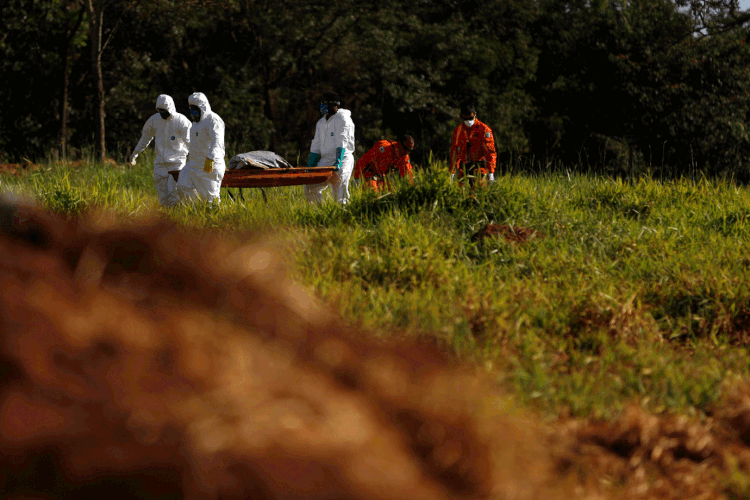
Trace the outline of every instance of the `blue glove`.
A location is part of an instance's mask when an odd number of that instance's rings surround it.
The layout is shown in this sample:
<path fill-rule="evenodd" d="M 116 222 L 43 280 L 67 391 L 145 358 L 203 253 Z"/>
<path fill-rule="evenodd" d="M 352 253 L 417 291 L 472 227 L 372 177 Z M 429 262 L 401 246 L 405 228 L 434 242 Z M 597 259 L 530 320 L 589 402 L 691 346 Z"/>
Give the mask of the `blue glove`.
<path fill-rule="evenodd" d="M 337 172 L 340 168 L 343 161 L 344 156 L 345 152 L 344 148 L 340 147 L 336 149 L 336 158 L 335 162 L 333 166 L 336 167 L 335 169 Z"/>
<path fill-rule="evenodd" d="M 321 157 L 320 153 L 316 153 L 310 152 L 308 159 L 307 167 L 316 167 Z"/>

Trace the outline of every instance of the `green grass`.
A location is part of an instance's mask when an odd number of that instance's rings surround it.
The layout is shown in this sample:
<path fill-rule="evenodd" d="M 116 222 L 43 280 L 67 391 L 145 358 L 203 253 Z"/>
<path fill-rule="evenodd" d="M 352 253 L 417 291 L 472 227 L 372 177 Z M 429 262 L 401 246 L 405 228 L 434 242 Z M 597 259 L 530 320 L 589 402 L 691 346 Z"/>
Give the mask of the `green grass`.
<path fill-rule="evenodd" d="M 508 388 L 520 403 L 550 417 L 562 413 L 609 418 L 634 401 L 650 410 L 702 415 L 721 396 L 723 384 L 749 375 L 747 348 L 750 338 L 750 258 L 745 250 L 750 239 L 750 191 L 727 182 L 703 180 L 664 183 L 646 179 L 631 183 L 596 177 L 557 175 L 500 177 L 495 184 L 472 192 L 448 181 L 445 166 L 437 163 L 419 174 L 414 185 L 403 183 L 384 197 L 354 189 L 350 205 L 307 205 L 300 186 L 264 190 L 244 190 L 244 202 L 233 189 L 234 202 L 225 193 L 218 209 L 199 204 L 168 210 L 158 209 L 148 158 L 140 158 L 136 168 L 84 166 L 75 169 L 53 164 L 20 178 L 0 177 L 3 189 L 33 197 L 48 208 L 74 216 L 88 209 L 104 207 L 125 218 L 159 211 L 180 225 L 221 232 L 240 241 L 263 234 L 282 239 L 298 280 L 340 312 L 347 321 L 384 337 L 395 335 L 430 340 L 489 373 Z M 521 245 L 494 238 L 475 244 L 470 237 L 488 222 L 536 229 L 541 235 Z"/>

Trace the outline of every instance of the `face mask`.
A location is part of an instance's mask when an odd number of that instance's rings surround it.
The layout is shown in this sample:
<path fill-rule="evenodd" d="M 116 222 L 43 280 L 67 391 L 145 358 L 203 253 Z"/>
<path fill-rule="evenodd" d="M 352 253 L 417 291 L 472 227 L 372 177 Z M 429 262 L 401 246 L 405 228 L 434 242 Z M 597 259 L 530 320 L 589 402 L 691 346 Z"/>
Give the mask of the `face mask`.
<path fill-rule="evenodd" d="M 475 119 L 472 118 L 471 120 L 464 120 L 463 124 L 464 123 L 467 127 L 472 127 L 475 122 Z"/>
<path fill-rule="evenodd" d="M 190 114 L 190 119 L 195 122 L 197 122 L 200 120 L 201 112 L 199 109 L 196 109 L 191 107 L 189 112 Z"/>
<path fill-rule="evenodd" d="M 323 115 L 327 114 L 328 112 L 328 108 L 326 104 L 327 103 L 320 103 L 320 114 Z"/>
<path fill-rule="evenodd" d="M 168 111 L 164 111 L 160 110 L 161 111 L 158 111 L 161 117 L 166 120 L 167 119 L 169 118 L 170 114 Z"/>

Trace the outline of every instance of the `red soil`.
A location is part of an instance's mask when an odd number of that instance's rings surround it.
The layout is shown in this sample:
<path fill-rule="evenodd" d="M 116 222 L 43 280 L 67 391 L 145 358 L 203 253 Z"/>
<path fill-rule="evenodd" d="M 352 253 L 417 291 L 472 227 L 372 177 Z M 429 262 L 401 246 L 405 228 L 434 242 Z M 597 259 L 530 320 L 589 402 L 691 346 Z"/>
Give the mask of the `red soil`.
<path fill-rule="evenodd" d="M 504 225 L 492 224 L 488 224 L 471 236 L 471 241 L 480 242 L 488 238 L 502 238 L 506 241 L 513 243 L 522 243 L 534 238 L 539 238 L 544 235 L 535 230 L 527 228 Z"/>

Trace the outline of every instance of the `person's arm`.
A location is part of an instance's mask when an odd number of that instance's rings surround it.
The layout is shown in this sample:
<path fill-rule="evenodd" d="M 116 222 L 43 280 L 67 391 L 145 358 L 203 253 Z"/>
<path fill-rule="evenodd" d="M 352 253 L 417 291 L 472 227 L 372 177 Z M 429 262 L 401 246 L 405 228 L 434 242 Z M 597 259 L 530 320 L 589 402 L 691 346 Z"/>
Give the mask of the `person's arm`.
<path fill-rule="evenodd" d="M 354 126 L 350 119 L 342 117 L 343 118 L 338 119 L 335 127 L 334 136 L 334 144 L 336 148 L 336 153 L 334 166 L 338 169 L 342 164 L 344 156 L 346 153 L 346 146 L 349 142 L 349 138 L 353 135 Z"/>
<path fill-rule="evenodd" d="M 320 131 L 321 121 L 320 123 L 320 119 L 316 124 L 315 132 L 314 137 L 311 143 L 308 159 L 307 167 L 316 167 L 321 157 L 322 135 Z"/>
<path fill-rule="evenodd" d="M 407 153 L 400 161 L 398 166 L 400 175 L 403 179 L 408 176 L 410 182 L 413 182 L 413 169 L 411 164 L 410 159 Z"/>
<path fill-rule="evenodd" d="M 208 173 L 212 172 L 214 164 L 217 161 L 224 160 L 224 142 L 225 126 L 223 120 L 217 115 L 211 115 L 210 127 L 209 131 L 210 137 L 210 141 L 208 150 L 204 164 L 204 172 Z"/>
<path fill-rule="evenodd" d="M 225 125 L 222 119 L 216 115 L 214 115 L 211 121 L 210 132 L 210 138 L 211 138 L 208 150 L 207 157 L 215 161 L 223 160 L 225 148 L 224 147 Z"/>
<path fill-rule="evenodd" d="M 451 161 L 449 169 L 451 174 L 455 174 L 459 167 L 459 164 L 461 160 L 462 147 L 461 142 L 461 125 L 455 128 L 452 137 L 451 147 L 450 151 L 450 155 Z"/>
<path fill-rule="evenodd" d="M 192 122 L 184 116 L 183 115 L 180 119 L 180 126 L 177 132 L 177 136 L 189 147 L 190 139 L 190 133 Z"/>
<path fill-rule="evenodd" d="M 483 136 L 483 142 L 484 156 L 487 161 L 487 166 L 489 173 L 494 175 L 495 170 L 496 166 L 497 156 L 494 141 L 494 135 L 489 127 L 485 125 L 485 130 Z"/>
<path fill-rule="evenodd" d="M 132 153 L 129 161 L 131 165 L 135 165 L 137 156 L 148 146 L 153 139 L 155 135 L 155 128 L 153 124 L 153 117 L 150 117 L 144 125 L 141 137 L 138 143 L 134 149 Z"/>
<path fill-rule="evenodd" d="M 369 178 L 377 173 L 375 161 L 377 150 L 377 144 L 365 153 L 359 160 L 356 165 L 355 178 L 361 178 L 359 177 Z"/>

